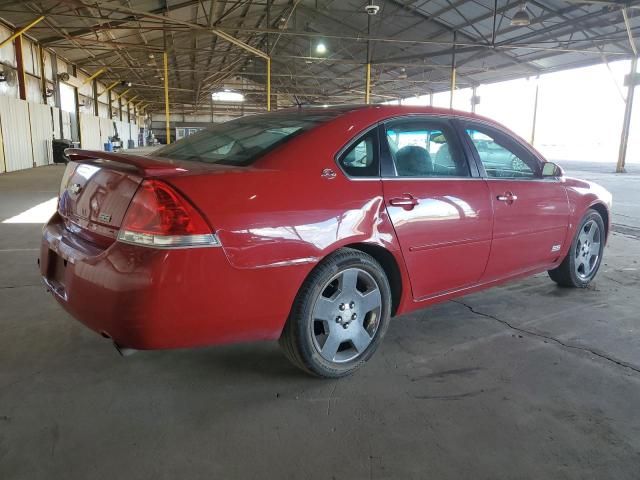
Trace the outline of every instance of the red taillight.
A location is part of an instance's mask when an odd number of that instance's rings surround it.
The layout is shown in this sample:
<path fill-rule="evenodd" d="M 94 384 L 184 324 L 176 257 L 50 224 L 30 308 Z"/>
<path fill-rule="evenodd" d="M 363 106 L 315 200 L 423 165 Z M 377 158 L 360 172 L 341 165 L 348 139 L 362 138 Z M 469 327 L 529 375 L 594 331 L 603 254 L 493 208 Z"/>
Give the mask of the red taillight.
<path fill-rule="evenodd" d="M 138 189 L 126 213 L 119 235 L 121 241 L 151 246 L 168 247 L 201 246 L 219 246 L 217 238 L 202 216 L 186 199 L 164 182 L 153 180 L 144 180 Z"/>

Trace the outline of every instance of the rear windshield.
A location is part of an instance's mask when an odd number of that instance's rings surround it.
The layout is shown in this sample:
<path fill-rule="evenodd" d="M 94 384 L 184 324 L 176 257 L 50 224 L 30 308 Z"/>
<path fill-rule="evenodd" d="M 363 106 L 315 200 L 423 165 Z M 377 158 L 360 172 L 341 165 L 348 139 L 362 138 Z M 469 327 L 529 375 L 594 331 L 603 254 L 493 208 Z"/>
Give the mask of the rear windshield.
<path fill-rule="evenodd" d="M 154 156 L 177 160 L 184 160 L 235 166 L 245 166 L 250 164 L 270 150 L 286 142 L 296 136 L 340 114 L 336 112 L 298 113 L 250 116 L 214 125 L 206 129 L 160 149 L 154 152 Z"/>

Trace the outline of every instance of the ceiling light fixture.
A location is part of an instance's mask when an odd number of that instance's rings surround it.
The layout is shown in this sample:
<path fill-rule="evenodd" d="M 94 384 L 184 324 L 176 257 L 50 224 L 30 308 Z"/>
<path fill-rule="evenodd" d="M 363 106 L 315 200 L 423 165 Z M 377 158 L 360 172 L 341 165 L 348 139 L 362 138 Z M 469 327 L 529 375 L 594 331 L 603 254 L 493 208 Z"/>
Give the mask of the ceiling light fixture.
<path fill-rule="evenodd" d="M 522 5 L 520 10 L 513 15 L 511 22 L 511 26 L 528 26 L 531 22 L 530 17 L 526 9 L 526 2 L 522 4 Z"/>
<path fill-rule="evenodd" d="M 316 53 L 320 54 L 324 54 L 327 52 L 327 48 L 325 44 L 323 42 L 319 42 L 316 46 Z"/>
<path fill-rule="evenodd" d="M 212 93 L 212 101 L 229 102 L 241 102 L 245 100 L 244 94 L 238 92 L 230 91 L 232 90 L 224 89 L 226 90 L 219 91 Z"/>

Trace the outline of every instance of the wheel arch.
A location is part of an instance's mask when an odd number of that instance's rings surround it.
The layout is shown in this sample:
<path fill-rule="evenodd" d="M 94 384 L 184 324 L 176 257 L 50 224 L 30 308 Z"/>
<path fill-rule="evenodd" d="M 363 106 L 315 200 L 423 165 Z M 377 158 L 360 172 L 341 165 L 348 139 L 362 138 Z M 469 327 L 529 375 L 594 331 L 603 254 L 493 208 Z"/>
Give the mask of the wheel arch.
<path fill-rule="evenodd" d="M 605 238 L 609 238 L 608 237 L 610 229 L 610 216 L 608 208 L 604 204 L 600 202 L 595 202 L 597 203 L 592 204 L 589 208 L 594 210 L 600 214 L 603 220 L 605 228 Z"/>
<path fill-rule="evenodd" d="M 402 275 L 397 261 L 394 255 L 387 249 L 380 245 L 369 243 L 353 243 L 342 246 L 341 248 L 349 248 L 360 251 L 369 255 L 375 259 L 382 267 L 389 281 L 392 298 L 392 302 L 391 315 L 394 317 L 400 305 L 403 291 Z"/>

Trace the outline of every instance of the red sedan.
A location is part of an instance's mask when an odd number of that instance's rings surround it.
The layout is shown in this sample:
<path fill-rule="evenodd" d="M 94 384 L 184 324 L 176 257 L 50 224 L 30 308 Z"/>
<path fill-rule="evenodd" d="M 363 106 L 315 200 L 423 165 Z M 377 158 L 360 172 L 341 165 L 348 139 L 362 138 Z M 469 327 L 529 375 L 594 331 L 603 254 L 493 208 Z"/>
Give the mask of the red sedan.
<path fill-rule="evenodd" d="M 371 357 L 381 341 L 392 317 L 499 283 L 547 270 L 554 281 L 563 286 L 585 287 L 597 274 L 610 225 L 611 195 L 597 184 L 570 178 L 521 139 L 492 120 L 460 112 L 420 107 L 378 106 L 349 106 L 324 108 L 304 108 L 242 118 L 216 126 L 156 151 L 152 157 L 68 149 L 70 160 L 62 180 L 58 210 L 45 227 L 39 264 L 45 284 L 64 308 L 85 325 L 113 341 L 121 351 L 189 347 L 241 341 L 279 339 L 287 356 L 301 369 L 320 376 L 335 377 L 349 374 Z"/>

